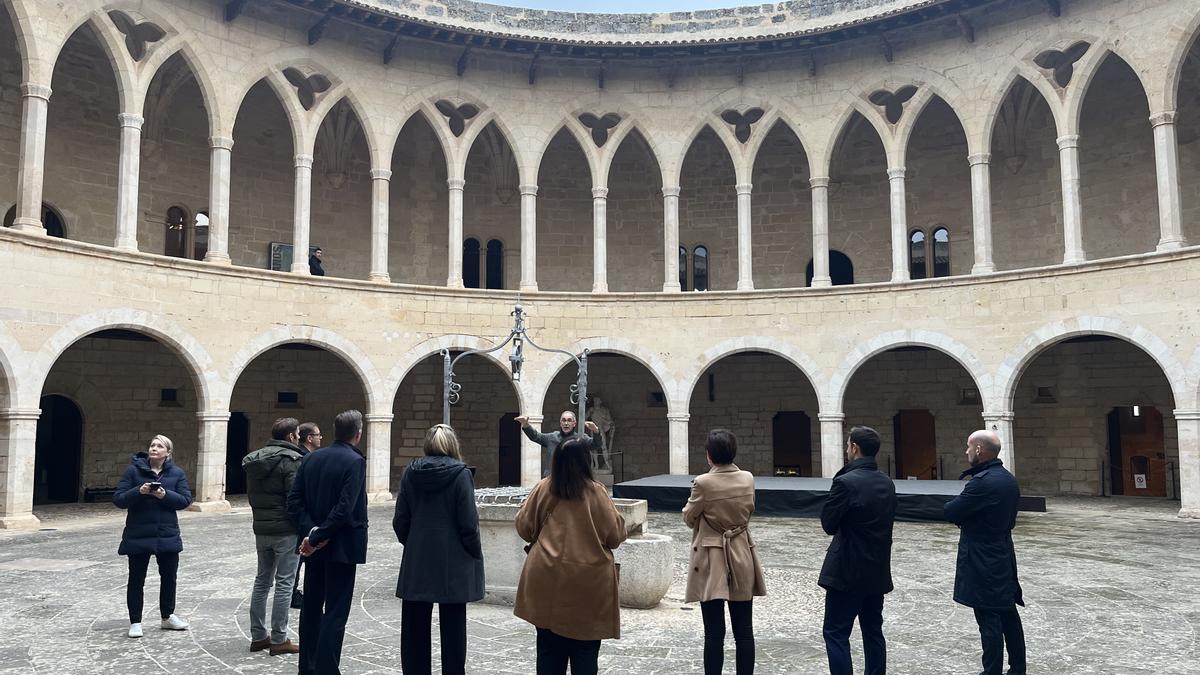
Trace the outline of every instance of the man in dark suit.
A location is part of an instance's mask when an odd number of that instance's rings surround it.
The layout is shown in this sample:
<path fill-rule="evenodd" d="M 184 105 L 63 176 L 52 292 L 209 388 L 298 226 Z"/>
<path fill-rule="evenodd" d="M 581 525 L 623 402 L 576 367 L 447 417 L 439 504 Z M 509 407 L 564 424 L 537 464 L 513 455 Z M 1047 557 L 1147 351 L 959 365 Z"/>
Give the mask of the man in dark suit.
<path fill-rule="evenodd" d="M 357 447 L 362 435 L 363 417 L 358 410 L 349 410 L 336 415 L 334 427 L 336 441 L 328 447 L 306 455 L 300 465 L 287 500 L 289 516 L 297 527 L 301 555 L 306 558 L 304 600 L 300 620 L 301 646 L 299 672 L 303 675 L 340 675 L 339 664 L 345 629 L 354 594 L 356 566 L 366 562 L 368 516 L 365 492 L 365 459 Z"/>
<path fill-rule="evenodd" d="M 983 651 L 982 661 L 984 675 L 1001 675 L 1003 668 L 1004 647 L 1008 651 L 1010 675 L 1025 675 L 1027 668 L 1023 629 L 1016 605 L 1024 605 L 1017 573 L 1015 551 L 1011 534 L 1015 526 L 1020 494 L 1017 481 L 998 458 L 1001 448 L 1000 439 L 993 431 L 982 430 L 972 433 L 967 442 L 966 456 L 971 466 L 959 478 L 970 476 L 960 495 L 946 504 L 944 510 L 945 519 L 960 526 L 960 533 L 953 600 L 973 608 L 980 632 Z"/>
<path fill-rule="evenodd" d="M 890 567 L 893 526 L 897 503 L 894 484 L 890 478 L 879 470 L 875 459 L 880 447 L 880 434 L 868 427 L 855 427 L 850 430 L 846 451 L 847 463 L 834 477 L 828 498 L 821 512 L 821 524 L 826 533 L 834 537 L 827 551 L 818 582 L 827 591 L 823 630 L 831 675 L 853 675 L 849 641 L 856 616 L 862 633 L 866 675 L 884 675 L 886 671 L 886 642 L 882 631 L 884 594 L 893 590 Z"/>

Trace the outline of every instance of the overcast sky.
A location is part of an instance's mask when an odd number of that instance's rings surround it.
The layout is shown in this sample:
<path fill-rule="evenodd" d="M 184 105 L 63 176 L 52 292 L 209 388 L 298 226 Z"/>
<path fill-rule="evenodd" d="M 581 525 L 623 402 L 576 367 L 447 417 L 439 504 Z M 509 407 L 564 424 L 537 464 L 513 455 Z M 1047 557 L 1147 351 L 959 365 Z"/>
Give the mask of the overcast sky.
<path fill-rule="evenodd" d="M 756 4 L 753 0 L 570 0 L 481 0 L 488 3 L 529 8 L 581 12 L 618 13 L 651 13 L 732 7 Z"/>

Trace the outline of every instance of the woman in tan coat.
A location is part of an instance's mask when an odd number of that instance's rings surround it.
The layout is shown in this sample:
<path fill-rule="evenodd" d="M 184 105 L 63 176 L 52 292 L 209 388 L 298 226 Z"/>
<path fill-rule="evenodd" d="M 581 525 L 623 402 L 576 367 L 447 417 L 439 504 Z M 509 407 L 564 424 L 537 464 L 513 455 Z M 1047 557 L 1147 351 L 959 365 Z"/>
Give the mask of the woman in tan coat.
<path fill-rule="evenodd" d="M 693 530 L 693 547 L 684 602 L 700 601 L 704 628 L 704 671 L 706 675 L 718 675 L 722 672 L 725 631 L 724 606 L 727 600 L 736 648 L 736 675 L 750 675 L 754 669 L 754 642 L 752 624 L 752 597 L 766 595 L 762 569 L 749 532 L 749 521 L 755 507 L 754 476 L 749 472 L 740 470 L 733 462 L 736 452 L 736 437 L 729 430 L 717 429 L 709 432 L 706 443 L 706 452 L 711 471 L 695 478 L 691 495 L 683 511 L 684 520 Z"/>
<path fill-rule="evenodd" d="M 619 638 L 618 578 L 612 551 L 627 537 L 624 522 L 603 485 L 593 480 L 585 443 L 574 437 L 553 453 L 550 475 L 535 485 L 516 517 L 517 533 L 530 544 L 518 585 L 514 614 L 537 627 L 537 675 L 565 675 L 569 663 L 573 675 L 592 675 L 598 672 L 598 653 L 601 639 Z"/>

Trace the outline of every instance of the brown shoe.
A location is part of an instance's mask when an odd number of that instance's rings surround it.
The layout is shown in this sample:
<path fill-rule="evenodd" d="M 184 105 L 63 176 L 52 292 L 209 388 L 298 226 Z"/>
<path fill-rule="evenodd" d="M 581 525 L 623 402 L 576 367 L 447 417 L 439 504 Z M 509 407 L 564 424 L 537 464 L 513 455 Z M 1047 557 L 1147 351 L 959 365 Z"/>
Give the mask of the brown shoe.
<path fill-rule="evenodd" d="M 271 642 L 269 637 L 261 640 L 256 640 L 251 642 L 249 652 L 255 652 L 265 650 L 271 647 Z"/>
<path fill-rule="evenodd" d="M 292 643 L 289 639 L 284 642 L 277 644 L 270 644 L 270 655 L 273 656 L 283 654 L 297 654 L 300 650 L 299 645 Z"/>

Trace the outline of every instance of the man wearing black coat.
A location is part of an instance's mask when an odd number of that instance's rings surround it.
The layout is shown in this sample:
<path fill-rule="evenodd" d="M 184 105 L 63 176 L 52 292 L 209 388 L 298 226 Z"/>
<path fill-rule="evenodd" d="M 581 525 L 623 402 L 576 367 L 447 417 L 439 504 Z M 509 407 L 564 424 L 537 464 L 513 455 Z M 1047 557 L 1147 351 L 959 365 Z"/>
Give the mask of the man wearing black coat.
<path fill-rule="evenodd" d="M 970 435 L 965 453 L 971 466 L 961 477 L 971 476 L 960 495 L 946 504 L 944 510 L 945 519 L 960 526 L 954 597 L 956 602 L 973 608 L 980 632 L 983 651 L 983 675 L 1001 675 L 1003 668 L 1003 653 L 1006 645 L 1009 659 L 1009 675 L 1024 675 L 1027 671 L 1023 629 L 1016 605 L 1024 605 L 1017 573 L 1015 551 L 1011 534 L 1015 526 L 1020 494 L 1017 481 L 998 458 L 1001 447 L 1000 439 L 993 431 L 981 430 Z"/>
<path fill-rule="evenodd" d="M 851 675 L 853 671 L 849 643 L 854 621 L 857 616 L 862 634 L 866 675 L 884 675 L 886 671 L 886 644 L 882 629 L 884 595 L 893 590 L 890 567 L 893 526 L 897 503 L 894 484 L 887 475 L 879 471 L 875 459 L 880 447 L 880 436 L 870 427 L 855 427 L 850 430 L 846 451 L 847 463 L 834 477 L 828 498 L 821 512 L 821 524 L 826 533 L 834 537 L 827 551 L 818 582 L 827 591 L 823 629 L 831 675 Z"/>
<path fill-rule="evenodd" d="M 334 427 L 336 441 L 328 447 L 306 455 L 301 462 L 287 500 L 289 516 L 297 527 L 301 555 L 306 558 L 304 604 L 300 619 L 301 646 L 299 672 L 303 675 L 340 675 L 339 665 L 346 624 L 353 599 L 356 566 L 366 562 L 368 518 L 365 490 L 365 459 L 356 446 L 361 438 L 364 417 L 358 410 L 349 410 L 336 415 Z"/>

